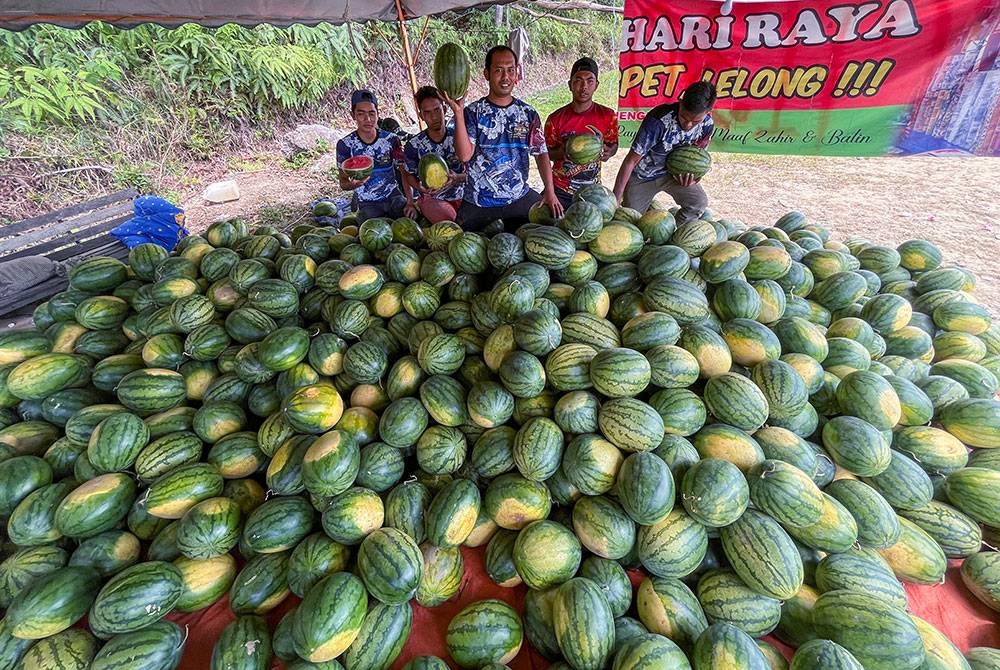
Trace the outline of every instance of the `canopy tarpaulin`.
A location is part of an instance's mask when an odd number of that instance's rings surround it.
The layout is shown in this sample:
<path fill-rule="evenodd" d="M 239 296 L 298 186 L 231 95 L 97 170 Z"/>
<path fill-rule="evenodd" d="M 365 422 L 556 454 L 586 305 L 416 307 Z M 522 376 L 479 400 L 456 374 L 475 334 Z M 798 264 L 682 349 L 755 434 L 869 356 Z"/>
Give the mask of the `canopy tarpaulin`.
<path fill-rule="evenodd" d="M 399 14 L 395 0 L 252 0 L 248 1 L 226 0 L 0 0 L 0 29 L 20 30 L 36 23 L 47 23 L 65 27 L 78 27 L 93 21 L 103 21 L 119 27 L 132 27 L 146 23 L 154 23 L 166 27 L 174 27 L 187 23 L 215 27 L 230 23 L 245 25 L 269 24 L 279 26 L 298 24 L 313 25 L 323 22 L 336 24 L 372 20 L 397 21 Z M 406 19 L 483 5 L 503 4 L 511 0 L 485 2 L 481 0 L 403 0 L 400 5 Z"/>

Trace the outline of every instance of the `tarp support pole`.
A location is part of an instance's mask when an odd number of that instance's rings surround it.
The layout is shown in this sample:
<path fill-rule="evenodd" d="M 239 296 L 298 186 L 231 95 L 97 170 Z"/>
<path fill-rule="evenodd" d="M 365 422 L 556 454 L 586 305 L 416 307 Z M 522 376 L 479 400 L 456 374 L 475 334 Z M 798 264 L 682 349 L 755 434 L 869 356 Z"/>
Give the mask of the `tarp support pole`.
<path fill-rule="evenodd" d="M 401 0 L 394 0 L 397 10 L 399 30 L 403 48 L 404 62 L 407 69 L 411 87 L 412 94 L 415 95 L 418 87 L 411 48 L 405 22 L 405 16 L 402 7 Z"/>

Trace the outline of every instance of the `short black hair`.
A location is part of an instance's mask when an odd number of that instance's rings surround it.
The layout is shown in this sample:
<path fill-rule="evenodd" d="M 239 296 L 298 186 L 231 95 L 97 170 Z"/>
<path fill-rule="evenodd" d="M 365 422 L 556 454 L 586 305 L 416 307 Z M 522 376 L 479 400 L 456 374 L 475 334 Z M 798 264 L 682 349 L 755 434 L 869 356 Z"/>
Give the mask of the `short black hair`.
<path fill-rule="evenodd" d="M 415 94 L 415 100 L 418 107 L 425 101 L 429 99 L 435 99 L 443 103 L 443 99 L 437 88 L 426 84 L 418 89 Z"/>
<path fill-rule="evenodd" d="M 401 128 L 399 123 L 394 117 L 384 117 L 378 121 L 378 127 L 382 130 L 392 133 L 397 133 Z"/>
<path fill-rule="evenodd" d="M 485 59 L 485 69 L 487 70 L 491 69 L 492 59 L 495 53 L 508 52 L 514 57 L 515 65 L 518 65 L 518 57 L 515 51 L 508 46 L 504 45 L 498 45 L 491 48 L 487 53 Z"/>
<path fill-rule="evenodd" d="M 701 113 L 710 111 L 712 109 L 717 96 L 715 86 L 709 82 L 699 81 L 688 86 L 681 94 L 681 106 L 687 111 L 693 113 Z"/>

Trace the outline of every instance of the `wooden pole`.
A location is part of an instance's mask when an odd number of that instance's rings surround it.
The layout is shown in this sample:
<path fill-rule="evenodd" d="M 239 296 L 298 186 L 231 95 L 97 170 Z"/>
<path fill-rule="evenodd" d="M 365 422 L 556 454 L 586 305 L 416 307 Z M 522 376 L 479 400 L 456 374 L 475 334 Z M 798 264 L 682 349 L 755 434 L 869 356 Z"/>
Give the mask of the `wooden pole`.
<path fill-rule="evenodd" d="M 394 0 L 397 10 L 399 30 L 403 49 L 404 61 L 408 74 L 410 82 L 412 95 L 415 95 L 417 90 L 417 82 L 413 59 L 408 34 L 405 23 L 405 16 L 402 7 L 401 0 Z"/>

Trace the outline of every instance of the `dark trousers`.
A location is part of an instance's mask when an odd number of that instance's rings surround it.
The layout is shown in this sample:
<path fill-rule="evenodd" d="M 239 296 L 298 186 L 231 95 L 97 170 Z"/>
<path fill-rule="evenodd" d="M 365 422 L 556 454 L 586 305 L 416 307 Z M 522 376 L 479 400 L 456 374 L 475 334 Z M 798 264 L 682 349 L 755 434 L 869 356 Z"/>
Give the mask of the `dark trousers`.
<path fill-rule="evenodd" d="M 371 218 L 386 218 L 395 219 L 403 216 L 405 204 L 405 199 L 401 194 L 397 194 L 386 200 L 367 202 L 358 201 L 355 197 L 354 203 L 357 212 L 359 222 L 363 222 Z"/>
<path fill-rule="evenodd" d="M 569 207 L 573 203 L 574 194 L 556 187 L 554 190 L 557 198 L 560 202 L 563 205 L 564 209 Z"/>
<path fill-rule="evenodd" d="M 456 221 L 464 230 L 472 232 L 479 232 L 483 230 L 491 223 L 497 220 L 502 220 L 504 231 L 513 232 L 519 227 L 528 221 L 528 214 L 530 207 L 541 200 L 540 194 L 531 188 L 522 198 L 504 206 L 484 208 L 464 200 L 457 213 Z"/>

